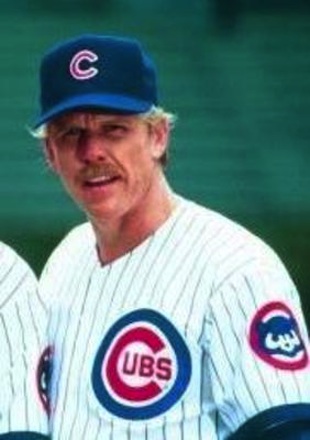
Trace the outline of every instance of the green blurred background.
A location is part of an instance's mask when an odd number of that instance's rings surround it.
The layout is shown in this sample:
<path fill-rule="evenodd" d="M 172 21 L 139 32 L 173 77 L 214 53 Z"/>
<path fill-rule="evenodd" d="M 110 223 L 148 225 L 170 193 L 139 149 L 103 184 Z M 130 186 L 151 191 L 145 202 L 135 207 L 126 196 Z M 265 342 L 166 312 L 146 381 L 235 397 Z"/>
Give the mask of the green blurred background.
<path fill-rule="evenodd" d="M 0 176 L 1 208 L 0 219 L 1 239 L 15 248 L 39 273 L 49 252 L 72 226 L 85 219 L 64 193 L 57 180 L 45 165 L 40 145 L 28 133 L 27 128 L 37 111 L 37 70 L 42 53 L 59 40 L 86 32 L 96 32 L 134 36 L 140 38 L 151 53 L 158 67 L 162 106 L 178 115 L 178 122 L 172 138 L 170 166 L 167 172 L 176 190 L 240 222 L 264 239 L 275 249 L 287 266 L 301 294 L 307 318 L 310 324 L 309 270 L 310 252 L 310 176 L 308 171 L 310 160 L 309 140 L 310 88 L 310 1 L 285 0 L 117 0 L 15 0 L 1 6 L 0 28 L 1 68 L 0 94 L 1 171 Z"/>

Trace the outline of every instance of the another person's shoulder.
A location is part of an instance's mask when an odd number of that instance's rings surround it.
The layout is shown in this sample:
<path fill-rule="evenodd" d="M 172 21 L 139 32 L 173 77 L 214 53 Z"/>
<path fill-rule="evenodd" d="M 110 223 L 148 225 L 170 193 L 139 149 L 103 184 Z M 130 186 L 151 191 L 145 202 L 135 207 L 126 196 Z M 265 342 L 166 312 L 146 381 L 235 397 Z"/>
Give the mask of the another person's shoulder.
<path fill-rule="evenodd" d="M 26 297 L 26 295 L 35 292 L 38 286 L 38 281 L 34 272 L 24 258 L 20 256 L 18 252 L 8 245 L 0 241 L 0 308 L 4 307 L 7 303 L 12 303 L 13 298 L 14 300 L 23 301 Z"/>
<path fill-rule="evenodd" d="M 12 247 L 1 241 L 0 242 L 0 280 L 4 280 L 12 277 L 27 278 L 34 280 L 36 279 L 34 272 L 24 258 L 15 250 Z"/>
<path fill-rule="evenodd" d="M 1 265 L 6 262 L 9 261 L 24 261 L 20 255 L 11 247 L 2 241 L 0 241 L 0 259 Z"/>

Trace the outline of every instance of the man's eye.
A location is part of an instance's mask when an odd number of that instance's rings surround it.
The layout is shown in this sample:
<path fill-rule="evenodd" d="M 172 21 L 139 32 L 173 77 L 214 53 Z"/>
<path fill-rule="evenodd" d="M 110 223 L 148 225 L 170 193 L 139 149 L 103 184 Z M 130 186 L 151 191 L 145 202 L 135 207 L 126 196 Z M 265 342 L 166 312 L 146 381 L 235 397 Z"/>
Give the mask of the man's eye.
<path fill-rule="evenodd" d="M 120 136 L 126 133 L 127 131 L 127 127 L 123 125 L 117 124 L 110 124 L 112 125 L 107 125 L 104 129 L 105 134 L 111 136 Z"/>
<path fill-rule="evenodd" d="M 62 137 L 67 138 L 78 137 L 82 135 L 83 134 L 83 130 L 81 128 L 77 127 L 70 127 L 62 132 L 61 135 Z"/>

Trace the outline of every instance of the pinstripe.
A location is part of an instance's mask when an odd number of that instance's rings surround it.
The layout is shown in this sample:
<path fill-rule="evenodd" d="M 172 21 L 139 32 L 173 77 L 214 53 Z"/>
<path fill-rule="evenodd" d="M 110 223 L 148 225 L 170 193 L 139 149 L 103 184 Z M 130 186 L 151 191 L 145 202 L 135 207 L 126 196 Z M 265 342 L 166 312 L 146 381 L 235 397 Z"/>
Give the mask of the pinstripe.
<path fill-rule="evenodd" d="M 5 320 L 2 313 L 1 312 L 0 318 L 1 316 L 1 320 L 5 335 L 5 346 L 8 347 L 9 357 L 9 381 L 10 389 L 6 391 L 12 400 L 12 397 L 15 393 L 14 389 L 13 372 L 13 352 L 10 339 L 9 334 Z M 14 426 L 12 422 L 12 416 L 11 411 L 10 409 L 7 415 L 8 420 L 7 421 L 8 426 L 8 430 L 12 430 L 12 426 Z"/>
<path fill-rule="evenodd" d="M 92 330 L 95 325 L 95 323 L 99 321 L 98 313 L 100 312 L 100 306 L 99 308 L 100 299 L 100 295 L 98 295 L 98 297 L 95 303 L 95 312 L 91 321 L 91 325 L 89 326 L 89 330 L 87 338 L 86 348 L 90 346 L 91 334 Z M 101 295 L 104 291 L 104 290 L 109 278 L 109 274 L 111 270 L 110 266 L 105 269 L 105 276 L 102 282 L 101 289 L 100 287 L 99 291 Z M 79 389 L 79 405 L 80 409 L 85 403 L 84 402 L 84 397 L 83 392 L 81 386 Z M 98 423 L 98 433 L 97 433 L 95 438 L 100 435 L 101 430 L 100 425 L 100 423 Z M 89 420 L 85 420 L 85 432 L 84 436 L 86 436 L 86 431 Z M 89 358 L 88 357 L 86 350 L 84 354 L 84 359 L 85 359 Z M 89 408 L 89 404 L 87 401 L 87 405 Z"/>
<path fill-rule="evenodd" d="M 12 369 L 13 365 L 13 352 L 10 339 L 9 334 L 6 323 L 4 318 L 3 313 L 0 313 L 0 317 L 1 321 L 5 336 L 5 341 L 3 341 L 3 345 L 4 345 L 8 348 L 9 356 L 9 364 L 10 370 Z"/>
<path fill-rule="evenodd" d="M 28 275 L 29 274 L 25 271 L 21 274 L 19 273 L 17 279 L 16 273 L 13 274 L 14 269 L 16 269 L 17 257 L 12 263 L 11 265 L 0 281 L 0 284 L 5 290 L 6 286 L 6 281 L 13 282 L 13 286 L 10 286 L 10 292 L 8 296 L 3 299 L 0 305 L 0 309 L 6 306 L 14 296 L 16 292 L 20 289 L 22 289 L 24 281 L 25 281 Z"/>
<path fill-rule="evenodd" d="M 62 354 L 61 359 L 67 360 L 67 362 L 73 358 L 74 352 L 76 348 L 75 343 L 78 330 L 75 325 L 76 330 L 73 334 L 72 329 L 72 323 L 76 321 L 76 317 L 75 302 L 80 300 L 79 295 L 75 295 L 72 299 L 72 303 L 68 303 L 69 310 L 68 312 L 69 314 L 66 327 L 62 339 Z M 68 377 L 63 386 L 64 392 L 63 409 L 64 407 L 64 417 L 66 417 L 66 403 L 68 391 L 69 383 L 71 376 L 70 372 L 73 364 L 69 363 Z M 86 263 L 82 269 L 80 273 L 80 277 L 76 277 L 76 290 L 78 293 L 79 285 L 81 281 L 83 272 L 87 272 L 87 266 L 89 263 L 88 259 Z M 69 352 L 64 350 L 65 349 L 69 333 L 73 340 L 73 345 Z M 86 300 L 90 279 L 86 279 L 86 289 L 84 301 Z M 60 421 L 59 431 L 61 434 L 63 427 L 64 421 L 63 417 Z M 58 383 L 58 387 L 57 396 L 59 392 L 60 383 Z M 68 329 L 70 322 L 70 332 Z M 59 368 L 64 368 L 61 364 Z M 66 424 L 66 428 L 68 428 L 68 424 Z M 93 266 L 91 270 L 94 270 Z M 58 322 L 61 322 L 59 318 Z M 58 316 L 61 318 L 61 315 Z"/>
<path fill-rule="evenodd" d="M 158 236 L 160 234 L 156 234 L 152 236 L 148 253 L 144 256 L 144 268 L 142 265 L 139 271 L 145 268 L 145 261 L 148 256 L 149 262 L 147 268 L 148 268 L 147 272 L 143 276 L 141 284 L 143 285 L 147 285 L 149 281 L 153 279 L 155 284 L 157 278 L 154 277 L 153 269 L 157 266 L 157 262 L 160 261 L 162 262 L 162 253 L 166 252 L 166 248 L 174 234 L 176 233 L 178 226 L 178 217 L 175 217 L 170 225 L 170 227 L 166 233 L 164 237 Z M 184 218 L 186 214 L 181 211 L 180 214 L 180 218 Z M 152 249 L 159 242 L 158 249 Z M 148 298 L 145 295 L 144 299 L 147 303 Z M 139 303 L 135 300 L 134 304 L 135 306 Z M 169 261 L 169 258 L 166 257 L 166 260 Z M 140 299 L 138 295 L 136 300 Z M 152 293 L 150 289 L 149 295 Z M 137 288 L 137 295 L 139 291 Z"/>
<path fill-rule="evenodd" d="M 139 254 L 139 259 L 138 263 L 136 263 L 137 270 L 135 272 L 133 269 L 131 274 L 128 278 L 128 289 L 133 290 L 133 286 L 136 280 L 139 276 L 141 276 L 139 269 L 140 264 L 145 261 L 148 257 L 148 253 L 152 253 L 152 244 L 154 236 L 152 236 L 147 242 L 144 252 L 142 252 L 140 256 Z M 123 298 L 120 308 L 123 309 L 126 305 L 126 299 L 128 302 L 128 299 L 126 295 L 124 295 Z"/>
<path fill-rule="evenodd" d="M 160 296 L 158 297 L 155 296 L 158 291 L 160 295 L 162 286 L 159 287 L 159 282 L 166 279 L 172 266 L 168 263 L 172 260 L 174 260 L 180 256 L 178 252 L 183 241 L 184 235 L 178 235 L 176 239 L 176 237 L 171 241 L 172 245 L 167 241 L 165 247 L 162 247 L 162 251 L 164 251 L 164 259 L 158 255 L 157 258 L 157 263 L 160 268 L 161 266 L 161 271 L 157 273 L 157 277 L 152 279 L 154 279 L 152 289 L 150 292 L 153 299 L 156 298 L 156 303 L 160 304 Z M 188 215 L 183 219 L 187 221 L 184 225 L 184 229 L 183 234 L 187 234 L 190 228 L 193 221 Z M 176 227 L 174 231 L 174 235 L 178 229 L 178 225 L 176 222 Z M 169 244 L 169 248 L 167 248 L 167 244 Z M 164 292 L 165 288 L 161 291 Z M 159 263 L 159 259 L 161 260 Z"/>
<path fill-rule="evenodd" d="M 90 345 L 89 343 L 91 335 L 91 331 L 94 326 L 94 323 L 100 321 L 97 314 L 101 311 L 100 302 L 100 295 L 98 295 L 97 300 L 95 304 L 95 314 L 92 321 L 88 332 L 86 328 L 87 340 L 86 348 Z M 100 294 L 104 294 L 103 290 L 107 282 L 108 282 L 111 268 L 107 266 L 98 270 L 105 272 L 105 276 L 103 279 L 101 288 L 98 290 Z M 85 405 L 84 400 L 82 400 L 84 395 L 81 388 L 79 389 L 78 395 L 80 399 L 77 408 L 81 408 L 83 414 L 83 405 Z M 90 286 L 87 295 L 94 293 Z M 114 300 L 113 299 L 113 295 L 111 293 L 110 297 L 110 301 Z M 85 420 L 84 425 L 86 430 L 87 424 L 87 420 Z M 75 426 L 71 426 L 71 431 L 73 434 L 74 427 Z M 76 420 L 80 418 L 77 411 Z M 106 317 L 102 317 L 101 321 L 105 321 Z M 84 357 L 86 360 L 87 358 L 86 351 Z M 83 372 L 83 364 L 81 370 Z M 85 435 L 86 437 L 86 432 Z"/>
<path fill-rule="evenodd" d="M 39 326 L 39 324 L 37 318 L 37 310 L 33 310 L 35 309 L 35 305 L 30 297 L 32 294 L 29 290 L 27 293 L 27 302 L 29 313 L 29 315 L 31 319 L 32 327 L 34 331 L 36 343 L 37 346 L 40 347 L 42 338 L 44 339 L 44 343 L 46 342 L 45 340 L 47 336 L 47 329 L 43 329 L 46 331 L 42 334 L 42 330 Z M 42 303 L 40 303 L 42 306 L 43 311 L 44 309 Z M 39 298 L 38 295 L 37 298 Z"/>
<path fill-rule="evenodd" d="M 50 332 L 54 332 L 53 331 L 55 327 L 55 333 L 53 336 L 56 340 L 60 340 L 62 342 L 57 346 L 61 354 L 59 357 L 60 361 L 64 359 L 64 344 L 68 333 L 67 329 L 68 323 L 70 319 L 66 320 L 64 316 L 64 309 L 60 307 L 56 309 L 55 308 L 56 312 L 53 316 L 53 320 L 50 324 Z M 61 289 L 59 293 L 60 296 L 66 296 L 66 288 L 72 287 L 77 292 L 79 282 L 82 277 L 83 271 L 86 271 L 86 265 L 81 267 L 81 271 L 79 272 L 80 278 L 73 273 L 73 280 L 68 278 L 67 283 L 61 283 Z M 72 302 L 68 304 L 69 314 L 73 309 L 74 301 L 78 299 L 77 295 L 72 296 Z M 59 274 L 61 279 L 63 278 L 63 274 Z M 49 291 L 49 296 L 51 293 Z"/>
<path fill-rule="evenodd" d="M 102 305 L 102 310 L 106 309 L 105 316 L 104 314 L 105 320 L 109 320 L 109 315 L 112 311 L 113 314 L 115 310 L 115 304 L 116 300 L 120 301 L 120 304 L 117 305 L 118 310 L 122 300 L 122 296 L 118 294 L 118 290 L 124 281 L 124 279 L 126 283 L 127 270 L 130 264 L 132 257 L 132 253 L 129 253 L 124 259 L 124 263 L 121 268 L 120 272 L 117 277 L 116 281 L 113 280 L 111 283 L 112 289 L 111 288 L 110 300 L 108 303 L 108 308 L 106 305 Z M 106 325 L 105 322 L 100 330 L 103 332 Z M 110 277 L 113 273 L 113 264 L 110 273 Z M 107 280 L 107 284 L 108 284 L 110 280 Z M 102 303 L 102 297 L 100 302 Z"/>
<path fill-rule="evenodd" d="M 225 357 L 225 366 L 226 368 L 223 372 L 222 368 L 219 368 L 218 363 L 214 361 L 212 356 L 210 356 L 211 367 L 216 377 L 217 383 L 214 385 L 222 390 L 222 394 L 225 395 L 226 391 L 226 388 L 222 380 L 223 377 L 227 374 L 226 369 L 229 368 L 229 376 L 233 376 L 234 371 L 234 367 L 230 359 L 229 353 L 220 331 L 219 323 L 215 319 L 214 324 L 217 329 L 220 344 L 222 349 L 221 351 Z M 234 386 L 231 392 L 233 395 L 235 401 L 239 407 L 245 415 L 245 419 L 249 417 L 249 412 L 243 408 L 242 402 L 239 399 Z M 229 410 L 228 414 L 231 412 Z M 233 411 L 230 413 L 233 414 Z"/>
<path fill-rule="evenodd" d="M 191 277 L 193 276 L 192 271 L 199 259 L 194 255 L 189 256 L 195 249 L 199 249 L 198 242 L 201 238 L 201 233 L 208 227 L 204 225 L 196 231 L 192 238 L 187 244 L 187 248 L 182 250 L 182 258 L 179 258 L 177 264 L 173 267 L 173 271 L 167 280 L 161 299 L 159 301 L 160 306 L 163 306 L 164 301 L 165 297 L 165 293 L 169 288 L 177 276 L 181 271 L 183 266 L 185 265 L 186 261 L 190 260 L 190 267 L 186 279 L 184 280 L 184 284 L 180 294 L 176 300 L 177 302 L 173 305 L 173 309 L 176 311 L 178 304 L 182 302 L 182 297 L 186 291 L 185 287 Z M 195 219 L 193 219 L 190 225 L 189 224 L 185 233 L 186 235 L 190 234 L 192 229 L 196 229 Z M 192 302 L 194 299 L 194 295 L 193 293 Z M 177 249 L 173 250 L 177 252 Z"/>
<path fill-rule="evenodd" d="M 266 364 L 253 353 L 248 342 L 248 333 L 251 320 L 258 309 L 273 298 L 275 287 L 282 301 L 289 300 L 299 309 L 295 291 L 275 255 L 260 241 L 240 227 L 210 211 L 181 200 L 179 208 L 166 223 L 137 247 L 111 264 L 101 265 L 94 250 L 94 237 L 89 224 L 84 224 L 72 231 L 51 257 L 42 276 L 41 283 L 43 303 L 47 304 L 52 291 L 50 337 L 56 345 L 55 370 L 53 377 L 53 398 L 56 404 L 53 422 L 53 440 L 81 439 L 133 440 L 219 440 L 258 412 L 273 405 L 310 398 L 310 379 L 302 372 L 289 373 L 289 381 L 286 374 Z M 169 409 L 156 417 L 140 421 L 122 419 L 101 402 L 94 392 L 91 377 L 95 357 L 108 333 L 121 318 L 138 309 L 149 309 L 166 318 L 181 337 L 189 350 L 192 362 L 191 379 L 183 396 Z M 276 388 L 268 387 L 268 378 L 275 380 Z M 102 381 L 108 380 L 102 364 Z M 111 395 L 116 392 L 106 385 Z"/>
<path fill-rule="evenodd" d="M 224 294 L 222 291 L 221 293 L 222 297 L 223 311 L 225 310 L 226 313 L 229 318 L 231 331 L 231 337 L 233 336 L 235 340 L 234 344 L 242 346 L 243 341 L 238 338 L 237 333 L 235 329 L 234 322 L 231 315 L 229 306 L 227 302 L 225 301 Z M 243 378 L 243 384 L 239 380 L 239 386 L 244 385 L 245 390 L 247 394 L 250 398 L 254 409 L 258 412 L 259 408 L 257 405 L 255 397 L 253 394 L 253 391 L 248 381 L 248 377 L 243 375 L 242 380 Z M 235 367 L 236 366 L 232 365 L 232 369 L 233 369 L 235 373 Z M 231 338 L 231 343 L 233 342 L 233 338 Z M 238 298 L 238 295 L 236 295 L 236 298 Z M 240 400 L 240 406 L 242 405 Z M 235 293 L 235 289 L 233 289 Z M 225 292 L 227 295 L 227 291 Z"/>
<path fill-rule="evenodd" d="M 225 407 L 221 409 L 221 418 L 225 419 L 230 422 L 232 426 L 237 422 L 241 423 L 242 420 L 248 418 L 248 414 L 244 412 L 244 409 L 241 405 L 239 410 L 237 414 L 234 410 L 234 406 L 233 402 L 229 402 Z M 214 363 L 213 359 L 211 357 L 209 362 L 211 374 L 215 376 L 214 381 L 214 388 L 219 387 L 224 395 L 225 392 L 225 387 L 222 381 L 222 376 L 220 371 Z M 240 401 L 239 403 L 234 387 L 231 392 L 233 396 L 235 403 L 236 401 L 240 406 Z M 219 413 L 217 413 L 217 414 L 219 418 Z"/>
<path fill-rule="evenodd" d="M 39 400 L 35 386 L 37 363 L 44 348 L 45 339 L 44 334 L 46 327 L 46 315 L 38 297 L 37 282 L 34 274 L 26 263 L 11 248 L 0 242 L 0 319 L 2 360 L 1 361 L 1 388 L 6 391 L 1 396 L 1 408 L 0 433 L 15 431 L 30 431 L 47 433 L 47 416 Z"/>
<path fill-rule="evenodd" d="M 206 387 L 206 378 L 204 381 L 204 377 L 208 374 L 204 374 L 202 379 L 200 383 L 200 407 L 201 409 L 203 405 L 204 387 Z M 197 440 L 202 440 L 203 438 L 202 416 L 202 411 L 201 411 L 199 416 L 198 423 L 198 436 Z M 206 354 L 207 353 L 203 352 L 201 358 L 201 363 L 200 370 L 203 371 L 204 371 L 204 366 L 206 362 Z"/>
<path fill-rule="evenodd" d="M 249 377 L 244 375 L 243 378 L 245 388 L 247 392 L 251 399 L 254 408 L 256 412 L 259 412 L 259 406 L 257 402 L 257 400 L 255 396 L 255 391 L 257 390 L 253 390 L 252 385 L 249 381 Z M 232 332 L 236 341 L 236 344 L 242 346 L 243 342 L 244 344 L 244 338 L 242 341 L 242 335 L 238 334 L 237 330 L 235 328 L 234 321 L 230 312 L 230 309 L 227 303 L 223 297 L 223 304 L 225 308 L 226 312 L 230 317 L 231 326 Z M 240 308 L 239 314 L 242 309 L 240 298 L 236 289 L 232 285 L 235 296 L 237 304 L 239 304 Z M 261 383 L 264 385 L 263 377 L 259 378 L 263 381 L 258 383 Z M 243 311 L 244 319 L 245 320 L 246 320 L 246 316 Z M 270 398 L 269 399 L 269 403 L 271 403 Z"/>
<path fill-rule="evenodd" d="M 225 364 L 230 366 L 231 371 L 233 376 L 235 371 L 234 364 L 231 362 L 229 354 L 227 350 L 228 348 L 222 335 L 221 331 L 221 327 L 223 327 L 222 320 L 223 316 L 221 314 L 221 324 L 215 318 L 214 322 L 216 327 L 219 334 L 219 339 L 223 348 L 224 355 L 226 360 Z M 230 313 L 231 304 L 229 307 L 229 303 L 225 301 L 225 296 L 229 299 L 230 304 L 231 302 L 231 295 L 226 287 L 225 294 L 221 292 L 222 299 L 221 302 L 228 316 L 231 316 Z M 247 382 L 247 378 L 243 375 L 243 382 L 245 387 L 246 393 L 250 398 L 253 407 L 257 410 L 256 405 L 256 401 L 251 390 L 251 388 Z M 240 409 L 243 408 L 244 417 L 245 419 L 249 417 L 250 413 L 247 412 L 246 407 L 243 406 L 242 401 L 237 395 L 234 388 L 234 397 L 238 403 Z M 241 343 L 236 336 L 236 332 L 231 332 L 235 337 L 237 341 L 237 345 Z M 230 328 L 234 329 L 233 321 L 230 317 Z M 222 370 L 217 369 L 218 373 L 219 377 L 220 373 L 225 374 Z M 238 386 L 239 390 L 242 384 L 239 381 Z M 233 292 L 238 293 L 234 287 Z M 225 328 L 227 328 L 227 325 L 225 321 Z M 225 387 L 223 393 L 225 395 Z M 235 296 L 238 298 L 238 295 Z"/>
<path fill-rule="evenodd" d="M 257 373 L 259 377 L 259 382 L 258 382 L 263 388 L 265 392 L 266 397 L 268 398 L 269 404 L 270 405 L 272 405 L 272 397 L 269 392 L 268 387 L 266 386 L 263 374 L 259 368 L 259 366 L 257 362 L 255 362 L 254 365 L 255 370 Z M 247 277 L 244 277 L 244 282 L 248 290 L 249 294 L 253 301 L 253 303 L 256 307 L 257 308 L 258 307 L 258 303 L 257 298 L 252 287 L 251 283 Z M 246 319 L 246 314 L 244 310 L 243 309 L 242 302 L 237 294 L 238 293 L 235 289 L 235 294 L 241 311 L 243 311 L 244 316 Z M 251 386 L 249 384 L 247 385 L 248 389 L 251 389 Z M 254 401 L 255 400 L 255 396 L 253 396 Z M 256 280 L 258 281 L 257 277 Z"/>
<path fill-rule="evenodd" d="M 253 300 L 254 304 L 258 304 L 257 297 L 257 296 L 254 292 L 254 290 L 251 283 L 247 277 L 245 277 L 245 283 Z M 283 401 L 288 401 L 285 397 L 285 388 L 283 383 L 280 379 L 279 374 L 279 372 L 275 371 L 275 375 L 278 376 L 275 380 L 280 385 L 279 388 L 281 391 L 283 397 Z M 266 394 L 268 398 L 270 405 L 272 404 L 272 397 L 269 392 L 267 386 L 266 388 L 265 381 L 263 375 L 264 374 L 260 374 L 260 383 L 264 386 Z M 260 372 L 257 362 L 256 361 L 255 366 L 258 372 Z M 257 282 L 261 281 L 259 276 L 256 278 Z M 257 286 L 256 289 L 257 291 Z M 267 297 L 266 300 L 267 302 Z"/>
<path fill-rule="evenodd" d="M 266 395 L 268 399 L 270 405 L 272 404 L 272 400 L 265 383 L 263 375 L 258 367 L 258 363 L 254 363 L 254 367 L 259 377 L 259 384 L 261 384 L 264 389 Z M 234 286 L 231 286 L 234 291 L 238 305 L 239 309 L 243 316 L 243 317 L 244 322 L 247 318 L 247 314 L 242 301 L 236 290 Z M 249 291 L 253 300 L 253 304 L 255 304 L 255 297 L 253 293 L 252 289 L 249 288 Z M 247 383 L 247 387 L 249 390 L 250 393 L 251 391 L 251 385 Z M 250 287 L 250 285 L 247 279 L 245 277 L 245 281 L 248 287 Z M 242 344 L 243 340 L 239 339 L 239 344 Z M 238 334 L 234 334 L 237 336 L 238 338 Z M 255 398 L 253 395 L 253 399 L 255 400 Z"/>
<path fill-rule="evenodd" d="M 226 276 L 222 279 L 221 280 L 216 290 L 219 290 L 221 287 L 223 285 L 229 281 L 232 277 L 240 272 L 254 261 L 255 260 L 251 257 L 250 256 L 247 260 L 242 262 L 238 265 L 234 265 L 233 269 L 228 273 L 224 275 Z"/>
<path fill-rule="evenodd" d="M 26 356 L 27 350 L 25 339 L 26 329 L 24 328 L 24 324 L 22 319 L 21 316 L 19 308 L 17 304 L 15 304 L 15 307 L 17 319 L 16 322 L 18 322 L 20 329 L 22 345 L 22 361 L 24 365 L 23 368 L 26 373 L 24 378 L 23 381 L 23 385 L 24 395 L 26 396 L 28 395 L 27 390 L 27 386 L 26 379 L 28 376 L 28 365 Z M 23 412 L 25 415 L 25 425 L 27 429 L 30 429 L 29 416 L 29 406 L 26 401 L 24 403 L 25 407 Z"/>
<path fill-rule="evenodd" d="M 12 263 L 7 269 L 4 265 L 4 269 L 6 269 L 7 270 L 3 273 L 1 273 L 1 275 L 0 284 L 3 285 L 6 280 L 7 279 L 11 276 L 10 275 L 16 266 L 17 257 L 15 257 Z M 4 253 L 0 254 L 3 255 L 3 254 Z"/>
<path fill-rule="evenodd" d="M 297 373 L 295 371 L 292 376 L 292 378 L 294 382 L 296 390 L 297 395 L 296 400 L 299 401 L 303 401 L 302 395 L 302 391 L 301 389 L 302 385 L 298 379 L 297 377 Z M 288 401 L 289 403 L 289 400 Z"/>
<path fill-rule="evenodd" d="M 190 324 L 190 318 L 195 319 L 194 307 L 195 301 L 200 302 L 199 294 L 204 277 L 207 270 L 210 259 L 210 255 L 206 255 L 206 248 L 212 248 L 212 244 L 219 232 L 218 230 L 210 236 L 207 236 L 207 239 L 201 241 L 201 233 L 209 228 L 209 223 L 207 223 L 196 237 L 200 239 L 200 244 L 192 243 L 192 247 L 193 249 L 197 248 L 198 252 L 191 256 L 191 268 L 188 272 L 187 278 L 185 280 L 184 285 L 178 298 L 177 301 L 173 307 L 174 310 L 177 309 L 179 303 L 181 304 L 182 297 L 184 296 L 189 289 L 188 284 L 194 280 L 194 284 L 191 288 L 190 303 L 188 309 L 188 316 L 185 322 L 185 335 L 187 335 Z M 206 297 L 202 305 L 204 310 L 206 306 Z M 197 277 L 195 274 L 196 270 L 198 272 Z M 199 335 L 198 340 L 201 339 Z"/>
<path fill-rule="evenodd" d="M 81 309 L 80 312 L 76 313 L 76 322 L 77 320 L 76 328 L 73 334 L 71 329 L 73 342 L 69 357 L 70 359 L 74 359 L 75 354 L 77 349 L 77 337 L 79 329 L 79 324 L 81 320 L 83 313 L 87 296 L 89 292 L 89 287 L 91 279 L 91 273 L 90 277 L 87 279 L 85 291 L 85 295 L 82 299 Z M 66 406 L 66 402 L 68 398 L 69 381 L 72 374 L 72 363 L 68 369 L 68 374 L 69 380 L 65 383 L 64 396 L 64 409 Z M 61 434 L 63 424 L 65 420 L 62 420 L 59 430 Z M 71 402 L 70 406 L 72 411 L 72 405 L 76 405 L 76 402 Z M 66 423 L 67 430 L 70 432 L 70 429 L 68 429 L 68 423 Z M 77 300 L 79 299 L 78 294 L 75 299 Z M 71 306 L 74 307 L 74 302 Z M 66 336 L 67 334 L 69 332 L 66 332 Z M 72 319 L 69 320 L 72 322 Z M 71 436 L 68 438 L 72 438 Z"/>

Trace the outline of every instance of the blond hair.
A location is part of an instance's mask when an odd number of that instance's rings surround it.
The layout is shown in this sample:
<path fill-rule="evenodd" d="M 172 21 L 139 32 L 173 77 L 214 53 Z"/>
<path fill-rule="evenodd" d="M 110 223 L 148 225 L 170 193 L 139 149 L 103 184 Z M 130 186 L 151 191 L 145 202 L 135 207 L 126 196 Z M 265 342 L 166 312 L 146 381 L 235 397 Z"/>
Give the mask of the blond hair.
<path fill-rule="evenodd" d="M 173 128 L 176 121 L 176 117 L 174 114 L 167 112 L 162 108 L 157 106 L 152 106 L 150 110 L 144 113 L 137 114 L 137 116 L 151 124 L 155 124 L 161 120 L 167 120 L 169 124 L 170 129 Z M 29 129 L 31 135 L 38 139 L 46 139 L 47 135 L 47 124 L 41 124 L 38 128 L 34 129 Z"/>

